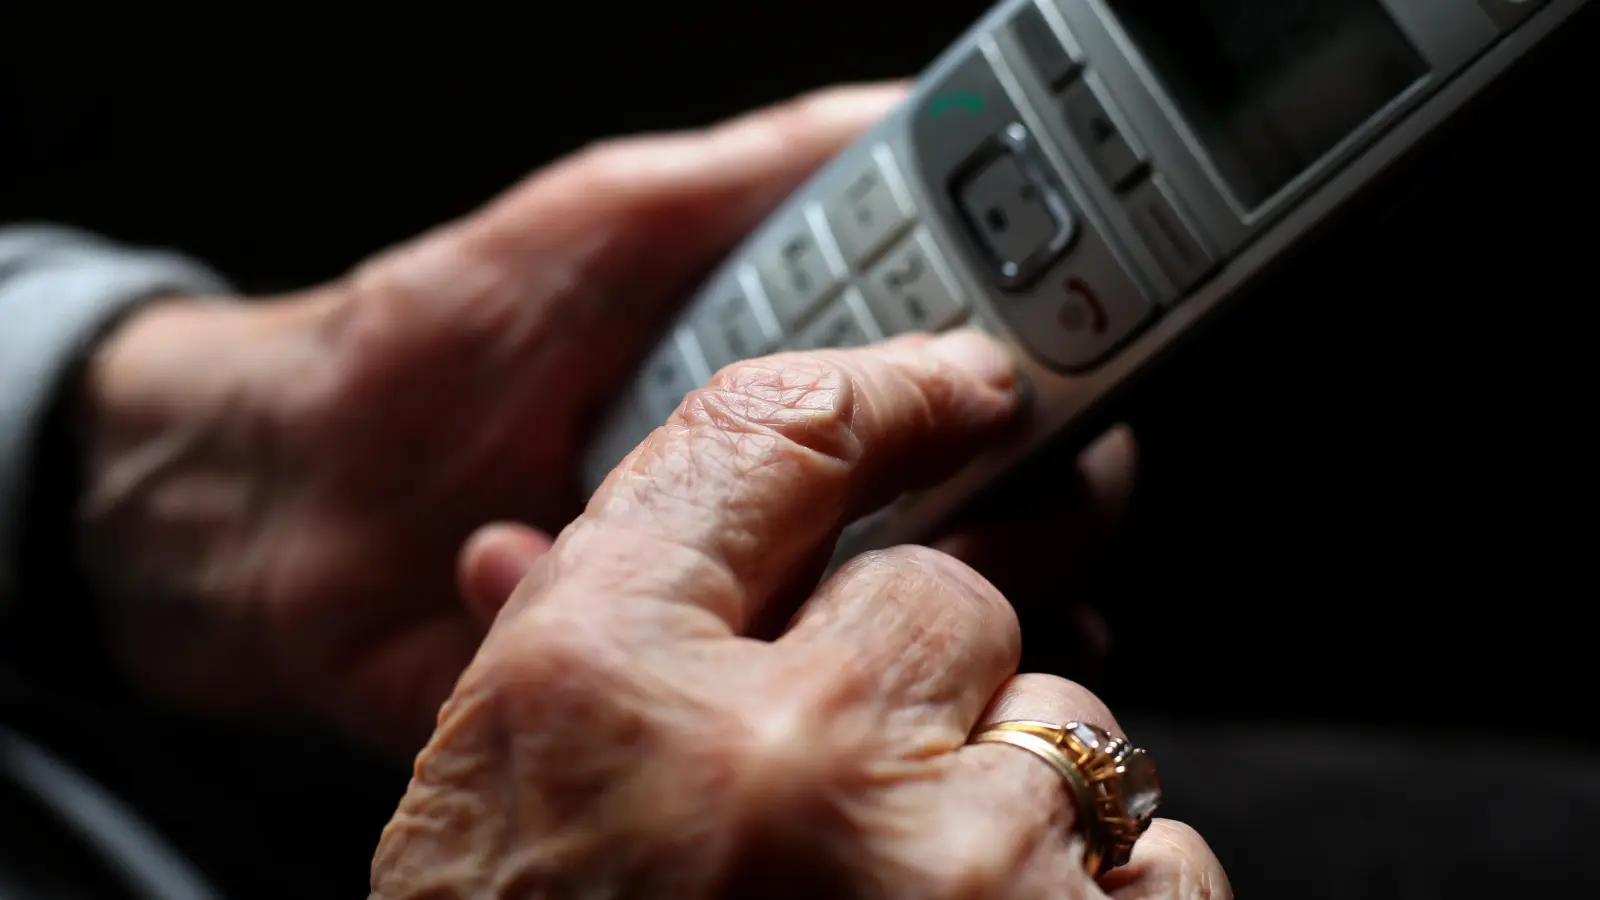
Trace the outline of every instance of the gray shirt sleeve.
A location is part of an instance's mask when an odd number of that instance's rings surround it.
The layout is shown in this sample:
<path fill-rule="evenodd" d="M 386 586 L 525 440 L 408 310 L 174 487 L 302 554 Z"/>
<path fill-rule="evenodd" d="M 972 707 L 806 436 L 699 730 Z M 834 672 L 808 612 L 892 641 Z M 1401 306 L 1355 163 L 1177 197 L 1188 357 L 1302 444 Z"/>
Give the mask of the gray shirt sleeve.
<path fill-rule="evenodd" d="M 221 295 L 232 291 L 223 279 L 200 264 L 168 252 L 127 248 L 74 230 L 50 226 L 0 227 L 0 618 L 15 599 L 18 545 L 27 523 L 22 510 L 42 428 L 67 375 L 113 320 L 141 301 L 171 294 Z"/>

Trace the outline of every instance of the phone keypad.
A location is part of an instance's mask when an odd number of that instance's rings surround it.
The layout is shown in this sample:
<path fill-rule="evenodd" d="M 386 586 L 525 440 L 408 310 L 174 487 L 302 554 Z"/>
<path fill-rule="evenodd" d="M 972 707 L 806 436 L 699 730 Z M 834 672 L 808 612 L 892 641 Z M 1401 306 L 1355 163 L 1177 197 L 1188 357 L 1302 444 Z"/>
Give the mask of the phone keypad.
<path fill-rule="evenodd" d="M 825 233 L 825 227 L 808 208 L 807 213 L 782 224 L 758 253 L 755 265 L 772 308 L 782 328 L 791 329 L 801 324 L 825 301 L 842 287 L 846 273 L 833 250 L 831 236 Z"/>
<path fill-rule="evenodd" d="M 867 274 L 862 286 L 866 303 L 887 332 L 940 331 L 960 321 L 969 310 L 968 300 L 955 284 L 930 235 L 920 229 L 902 242 Z"/>
<path fill-rule="evenodd" d="M 824 202 L 825 217 L 837 240 L 841 252 L 850 266 L 859 267 L 871 262 L 913 220 L 914 210 L 891 156 L 884 147 L 873 152 L 871 162 L 851 177 L 843 179 Z"/>
<path fill-rule="evenodd" d="M 755 273 L 743 267 L 737 275 L 713 290 L 700 308 L 693 313 L 690 325 L 697 339 L 708 369 L 715 371 L 733 362 L 765 354 L 776 345 L 781 335 L 768 310 Z"/>
<path fill-rule="evenodd" d="M 859 291 L 852 288 L 831 304 L 796 335 L 790 345 L 796 350 L 841 349 L 868 345 L 878 338 L 878 330 L 863 302 Z"/>
<path fill-rule="evenodd" d="M 746 263 L 735 264 L 705 291 L 680 325 L 646 362 L 638 377 L 637 402 L 642 416 L 658 423 L 666 419 L 689 392 L 722 367 L 782 349 L 808 350 L 860 347 L 899 333 L 944 330 L 963 324 L 973 309 L 934 236 L 919 223 L 919 213 L 889 146 L 879 145 L 856 157 L 856 167 L 835 177 L 818 200 L 802 204 L 769 227 Z"/>

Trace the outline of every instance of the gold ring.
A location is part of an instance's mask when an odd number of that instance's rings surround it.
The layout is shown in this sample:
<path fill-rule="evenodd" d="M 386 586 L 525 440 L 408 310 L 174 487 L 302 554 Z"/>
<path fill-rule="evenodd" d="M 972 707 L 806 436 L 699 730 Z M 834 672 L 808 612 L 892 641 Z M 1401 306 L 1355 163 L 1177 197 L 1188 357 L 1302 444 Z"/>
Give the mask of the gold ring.
<path fill-rule="evenodd" d="M 1075 820 L 1086 845 L 1084 865 L 1093 878 L 1128 862 L 1135 842 L 1148 828 L 1161 799 L 1161 787 L 1155 764 L 1148 754 L 1098 727 L 1080 721 L 1059 725 L 1029 720 L 1012 720 L 987 726 L 970 739 L 969 744 L 1004 743 L 1026 751 L 1050 765 L 1070 787 L 1078 814 Z"/>

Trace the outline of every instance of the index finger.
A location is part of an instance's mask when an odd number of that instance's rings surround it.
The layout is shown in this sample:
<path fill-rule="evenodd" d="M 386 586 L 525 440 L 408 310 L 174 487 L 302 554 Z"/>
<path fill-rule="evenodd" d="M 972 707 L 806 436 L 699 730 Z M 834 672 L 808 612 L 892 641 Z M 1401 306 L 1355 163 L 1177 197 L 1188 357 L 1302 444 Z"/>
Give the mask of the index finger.
<path fill-rule="evenodd" d="M 639 596 L 693 604 L 717 614 L 733 632 L 743 632 L 775 594 L 792 584 L 829 545 L 844 524 L 894 496 L 950 475 L 1009 419 L 1017 404 L 1012 360 L 1001 344 L 976 332 L 960 331 L 938 337 L 909 336 L 868 348 L 783 354 L 730 366 L 685 400 L 674 415 L 615 469 L 551 551 L 552 563 L 577 584 L 583 571 L 606 579 L 606 597 Z"/>

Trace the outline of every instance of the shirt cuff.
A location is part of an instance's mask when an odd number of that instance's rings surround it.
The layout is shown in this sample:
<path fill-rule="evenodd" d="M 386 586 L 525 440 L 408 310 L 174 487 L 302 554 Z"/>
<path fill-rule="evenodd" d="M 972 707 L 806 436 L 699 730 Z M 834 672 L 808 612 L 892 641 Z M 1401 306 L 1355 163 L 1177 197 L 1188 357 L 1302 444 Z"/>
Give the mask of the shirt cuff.
<path fill-rule="evenodd" d="M 24 506 L 33 489 L 45 423 L 76 368 L 99 339 L 118 320 L 140 302 L 170 295 L 225 295 L 233 291 L 224 279 L 203 265 L 170 252 L 126 248 L 70 229 L 46 227 L 0 229 L 0 619 L 7 611 L 18 587 L 19 549 L 26 528 Z"/>

